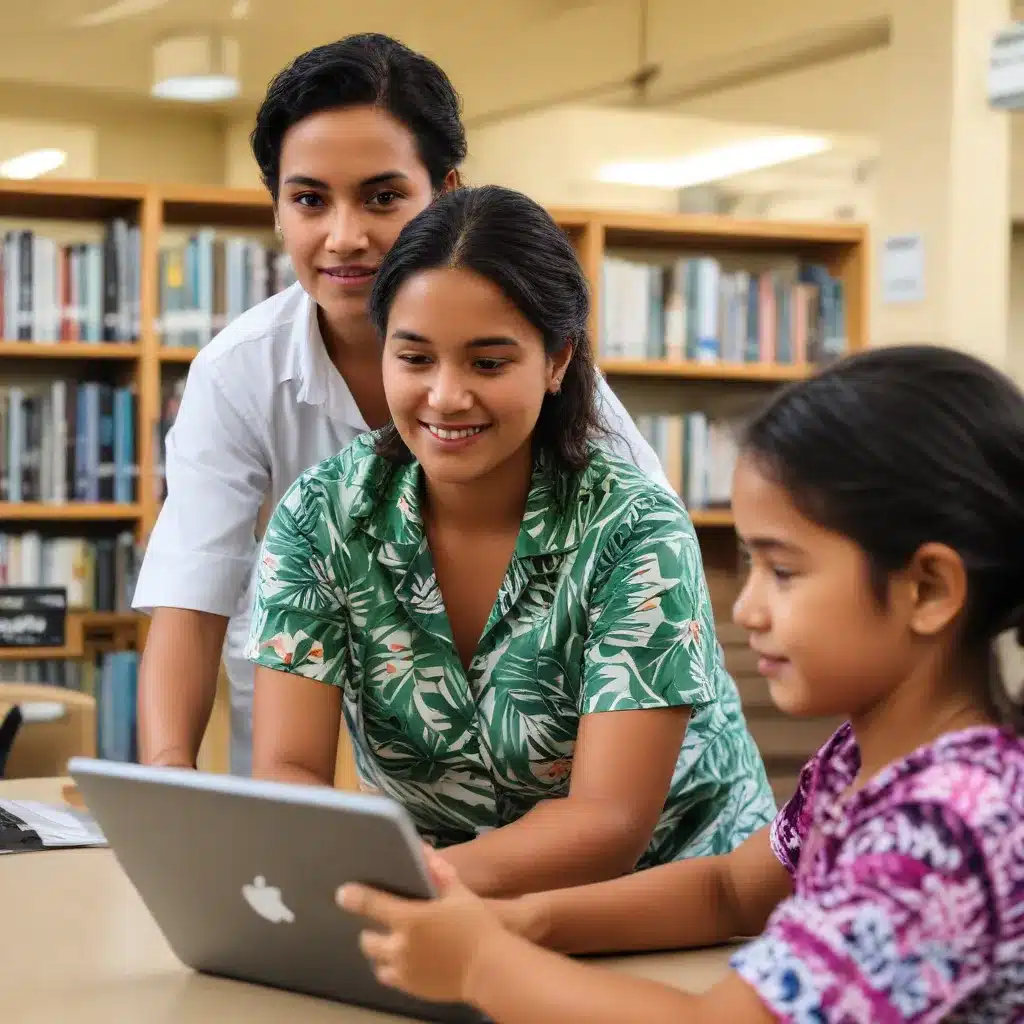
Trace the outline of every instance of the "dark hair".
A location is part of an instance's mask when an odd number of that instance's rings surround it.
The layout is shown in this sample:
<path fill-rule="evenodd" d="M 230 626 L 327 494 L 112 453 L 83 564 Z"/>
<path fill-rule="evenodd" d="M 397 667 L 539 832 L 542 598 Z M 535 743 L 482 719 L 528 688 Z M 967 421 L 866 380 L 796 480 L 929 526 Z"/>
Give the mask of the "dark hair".
<path fill-rule="evenodd" d="M 322 110 L 361 105 L 377 105 L 405 125 L 416 138 L 419 154 L 435 190 L 440 189 L 448 172 L 458 169 L 468 150 L 462 121 L 460 99 L 447 75 L 437 64 L 389 36 L 377 33 L 355 34 L 302 53 L 272 79 L 258 113 L 249 141 L 264 183 L 274 199 L 278 197 L 280 154 L 284 135 L 292 125 Z"/>
<path fill-rule="evenodd" d="M 804 381 L 785 388 L 746 426 L 740 447 L 768 477 L 784 487 L 802 513 L 813 521 L 853 540 L 866 554 L 873 589 L 880 602 L 887 599 L 889 574 L 905 567 L 923 543 L 940 542 L 959 552 L 968 576 L 968 593 L 961 634 L 966 653 L 981 655 L 1001 633 L 1014 628 L 1018 642 L 1024 643 L 1024 395 L 1009 378 L 979 359 L 942 346 L 910 345 L 873 349 L 847 357 Z M 1019 729 L 1024 728 L 1024 709 L 1010 700 L 1006 685 L 996 671 L 990 693 L 992 708 Z"/>
<path fill-rule="evenodd" d="M 414 274 L 441 267 L 469 269 L 494 283 L 541 334 L 546 352 L 553 355 L 570 342 L 575 348 L 558 393 L 545 395 L 534 435 L 535 445 L 571 469 L 580 469 L 588 462 L 590 441 L 600 432 L 596 403 L 597 375 L 588 338 L 589 287 L 571 242 L 543 207 L 519 192 L 496 186 L 471 187 L 462 187 L 443 194 L 405 226 L 377 272 L 369 303 L 369 316 L 383 339 L 390 308 L 401 285 Z M 377 452 L 395 462 L 413 458 L 392 423 L 377 434 Z"/>

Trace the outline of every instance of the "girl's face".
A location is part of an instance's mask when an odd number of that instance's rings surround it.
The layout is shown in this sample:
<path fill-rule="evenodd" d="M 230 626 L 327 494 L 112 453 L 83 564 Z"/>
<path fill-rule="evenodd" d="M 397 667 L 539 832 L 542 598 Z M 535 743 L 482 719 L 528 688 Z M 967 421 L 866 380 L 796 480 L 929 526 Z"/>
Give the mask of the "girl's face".
<path fill-rule="evenodd" d="M 280 187 L 275 212 L 284 243 L 302 286 L 324 311 L 330 323 L 364 317 L 375 271 L 405 224 L 429 204 L 433 195 L 428 171 L 419 158 L 415 138 L 406 127 L 378 107 L 369 105 L 322 110 L 296 123 L 284 135 L 280 157 Z"/>
<path fill-rule="evenodd" d="M 573 352 L 568 343 L 553 357 L 546 355 L 541 334 L 493 282 L 466 269 L 441 268 L 414 274 L 398 290 L 389 313 L 383 360 L 383 377 L 388 406 L 399 433 L 432 482 L 466 483 L 486 477 L 528 449 L 545 394 L 558 388 Z"/>
<path fill-rule="evenodd" d="M 750 558 L 749 574 L 734 607 L 734 621 L 749 632 L 750 646 L 760 656 L 759 671 L 767 679 L 773 701 L 784 712 L 800 716 L 858 716 L 881 701 L 911 675 L 922 657 L 913 640 L 920 607 L 913 599 L 917 591 L 897 580 L 891 585 L 888 606 L 880 606 L 870 587 L 868 563 L 861 549 L 849 539 L 817 525 L 802 515 L 783 488 L 762 476 L 749 458 L 740 456 L 733 480 L 733 506 L 737 530 Z"/>

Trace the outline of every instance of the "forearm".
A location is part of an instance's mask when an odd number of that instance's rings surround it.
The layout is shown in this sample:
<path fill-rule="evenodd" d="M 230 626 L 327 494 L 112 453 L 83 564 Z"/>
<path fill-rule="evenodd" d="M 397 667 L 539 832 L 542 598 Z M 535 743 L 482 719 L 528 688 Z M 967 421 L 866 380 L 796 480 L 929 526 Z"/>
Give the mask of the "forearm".
<path fill-rule="evenodd" d="M 740 915 L 731 900 L 721 857 L 707 857 L 671 863 L 600 883 L 522 896 L 510 909 L 519 927 L 531 940 L 553 949 L 574 954 L 682 949 L 720 944 L 741 935 Z"/>
<path fill-rule="evenodd" d="M 645 845 L 637 836 L 637 829 L 626 813 L 620 813 L 604 804 L 569 797 L 543 802 L 515 822 L 443 851 L 445 857 L 456 869 L 465 885 L 481 896 L 506 897 L 587 883 L 615 877 L 632 870 Z"/>
<path fill-rule="evenodd" d="M 503 1024 L 604 1024 L 680 1024 L 710 1019 L 700 1009 L 700 1000 L 695 996 L 659 983 L 582 964 L 533 945 L 526 940 L 508 933 L 500 933 L 481 945 L 467 979 L 465 999 L 492 1019 Z"/>
<path fill-rule="evenodd" d="M 259 765 L 253 765 L 253 777 L 278 782 L 308 785 L 329 786 L 333 785 L 333 780 L 324 777 L 318 772 L 298 764 L 294 764 L 286 762 L 276 762 L 271 764 Z"/>
<path fill-rule="evenodd" d="M 216 695 L 216 684 L 227 618 L 209 613 L 160 607 L 154 614 L 140 668 L 138 702 L 138 734 L 140 758 L 143 763 L 186 766 L 194 765 Z"/>

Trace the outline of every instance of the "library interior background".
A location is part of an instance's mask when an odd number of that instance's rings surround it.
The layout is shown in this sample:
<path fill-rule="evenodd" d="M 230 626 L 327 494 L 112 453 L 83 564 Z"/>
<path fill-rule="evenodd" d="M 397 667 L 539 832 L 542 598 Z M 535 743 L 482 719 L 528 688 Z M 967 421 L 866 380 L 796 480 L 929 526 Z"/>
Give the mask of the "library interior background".
<path fill-rule="evenodd" d="M 550 208 L 576 245 L 596 298 L 594 339 L 602 370 L 658 453 L 698 530 L 726 658 L 778 795 L 789 795 L 796 771 L 835 727 L 832 721 L 781 721 L 729 614 L 741 571 L 728 503 L 732 427 L 748 408 L 825 357 L 871 345 L 927 340 L 970 349 L 1024 381 L 1024 120 L 990 100 L 989 67 L 993 38 L 1020 14 L 1009 0 L 391 0 L 367 5 L 275 0 L 4 0 L 0 69 L 0 261 L 0 588 L 66 588 L 67 612 L 59 644 L 0 647 L 0 688 L 55 687 L 86 716 L 79 752 L 133 758 L 135 684 L 147 620 L 131 609 L 132 581 L 164 496 L 163 448 L 193 357 L 225 323 L 291 280 L 247 138 L 270 77 L 302 51 L 356 31 L 385 31 L 438 61 L 462 95 L 469 145 L 464 180 L 519 188 Z M 201 768 L 227 770 L 227 706 L 221 693 L 200 755 Z M 60 775 L 44 744 L 12 751 L 6 774 Z M 185 78 L 187 98 L 167 94 L 166 80 Z"/>

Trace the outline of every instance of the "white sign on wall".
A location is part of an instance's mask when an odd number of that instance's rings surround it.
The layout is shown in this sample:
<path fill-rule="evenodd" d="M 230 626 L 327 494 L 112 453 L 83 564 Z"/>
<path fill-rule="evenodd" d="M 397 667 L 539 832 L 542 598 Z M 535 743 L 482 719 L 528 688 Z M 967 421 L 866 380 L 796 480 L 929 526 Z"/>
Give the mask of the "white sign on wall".
<path fill-rule="evenodd" d="M 888 237 L 884 240 L 881 264 L 882 300 L 887 304 L 898 304 L 920 302 L 925 299 L 924 262 L 924 244 L 921 234 L 905 234 Z"/>
<path fill-rule="evenodd" d="M 1000 109 L 1012 110 L 1024 108 L 1024 22 L 1015 22 L 994 36 L 990 49 L 988 73 L 988 97 L 991 106 Z"/>

